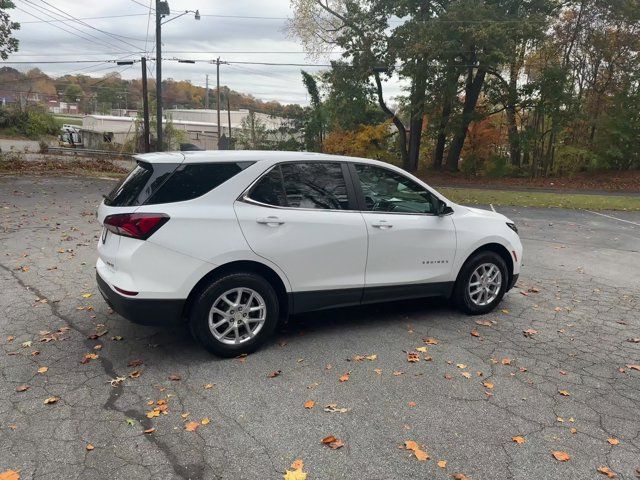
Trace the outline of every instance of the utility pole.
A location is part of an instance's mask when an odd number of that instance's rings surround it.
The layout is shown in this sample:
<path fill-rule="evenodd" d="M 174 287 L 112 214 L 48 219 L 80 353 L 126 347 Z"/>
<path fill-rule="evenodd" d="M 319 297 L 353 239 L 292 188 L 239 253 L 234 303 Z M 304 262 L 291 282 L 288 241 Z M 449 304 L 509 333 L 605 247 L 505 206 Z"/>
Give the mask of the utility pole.
<path fill-rule="evenodd" d="M 229 149 L 231 150 L 233 145 L 232 144 L 231 116 L 230 107 L 229 92 L 227 88 L 227 104 L 228 120 L 228 124 L 229 132 L 228 139 Z"/>
<path fill-rule="evenodd" d="M 209 109 L 209 76 L 210 75 L 206 74 L 206 85 L 205 104 L 205 109 Z"/>
<path fill-rule="evenodd" d="M 220 57 L 218 57 L 216 61 L 217 69 L 217 123 L 218 137 L 218 141 L 220 141 L 221 135 L 221 127 L 220 104 L 221 99 L 220 94 Z"/>
<path fill-rule="evenodd" d="M 162 13 L 169 8 L 167 3 L 165 9 L 161 8 L 161 0 L 156 0 L 156 8 L 155 12 L 156 16 L 156 94 L 157 126 L 157 140 L 156 151 L 163 151 L 163 126 L 162 122 L 163 118 L 162 105 L 162 67 L 161 63 L 162 59 L 162 54 L 161 50 L 162 46 L 161 33 L 161 27 Z"/>
<path fill-rule="evenodd" d="M 146 57 L 141 57 L 142 71 L 142 82 L 143 104 L 144 128 L 144 149 L 145 153 L 150 152 L 150 129 L 149 110 L 148 95 L 147 74 L 147 70 Z"/>

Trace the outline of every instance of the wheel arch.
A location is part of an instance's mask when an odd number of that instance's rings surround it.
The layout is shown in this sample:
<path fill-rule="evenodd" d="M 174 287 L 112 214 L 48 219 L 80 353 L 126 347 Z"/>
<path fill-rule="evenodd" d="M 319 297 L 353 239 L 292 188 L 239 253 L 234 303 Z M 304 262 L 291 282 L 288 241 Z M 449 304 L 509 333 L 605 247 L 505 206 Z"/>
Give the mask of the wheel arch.
<path fill-rule="evenodd" d="M 277 272 L 270 267 L 262 263 L 251 260 L 240 260 L 230 262 L 219 266 L 209 272 L 200 279 L 192 289 L 185 302 L 183 310 L 183 318 L 187 320 L 195 300 L 200 292 L 214 280 L 228 274 L 239 272 L 247 272 L 256 274 L 262 277 L 270 283 L 275 290 L 279 301 L 281 318 L 286 318 L 289 310 L 289 300 L 285 284 Z"/>
<path fill-rule="evenodd" d="M 509 277 L 507 285 L 511 285 L 514 273 L 514 262 L 508 249 L 504 245 L 493 242 L 491 243 L 485 244 L 477 248 L 467 256 L 461 267 L 456 278 L 456 283 L 457 283 L 461 272 L 468 261 L 478 253 L 487 251 L 495 253 L 503 259 L 507 267 Z"/>

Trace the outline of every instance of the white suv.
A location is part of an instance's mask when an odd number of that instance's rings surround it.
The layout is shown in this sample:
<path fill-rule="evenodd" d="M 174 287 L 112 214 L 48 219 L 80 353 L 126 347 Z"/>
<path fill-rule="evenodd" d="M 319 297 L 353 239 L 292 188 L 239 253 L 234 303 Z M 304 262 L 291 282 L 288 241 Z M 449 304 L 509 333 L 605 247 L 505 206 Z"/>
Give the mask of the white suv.
<path fill-rule="evenodd" d="M 101 293 L 114 310 L 135 323 L 152 324 L 187 321 L 194 335 L 209 351 L 225 357 L 255 350 L 271 335 L 280 320 L 291 314 L 335 307 L 431 296 L 451 297 L 466 314 L 482 314 L 493 310 L 518 279 L 523 251 L 515 224 L 501 214 L 455 205 L 415 177 L 394 166 L 378 161 L 313 153 L 241 151 L 197 151 L 138 155 L 136 169 L 103 200 L 97 216 L 104 228 L 98 245 L 97 280 Z"/>

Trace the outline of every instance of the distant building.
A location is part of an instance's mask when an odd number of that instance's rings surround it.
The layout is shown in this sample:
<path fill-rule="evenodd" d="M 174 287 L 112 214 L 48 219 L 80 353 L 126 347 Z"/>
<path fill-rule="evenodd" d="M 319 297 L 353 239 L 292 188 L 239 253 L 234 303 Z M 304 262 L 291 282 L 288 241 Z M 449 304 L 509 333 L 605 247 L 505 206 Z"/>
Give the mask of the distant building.
<path fill-rule="evenodd" d="M 50 112 L 54 114 L 79 114 L 80 110 L 78 104 L 74 103 L 63 102 L 55 100 L 49 100 L 47 105 Z"/>

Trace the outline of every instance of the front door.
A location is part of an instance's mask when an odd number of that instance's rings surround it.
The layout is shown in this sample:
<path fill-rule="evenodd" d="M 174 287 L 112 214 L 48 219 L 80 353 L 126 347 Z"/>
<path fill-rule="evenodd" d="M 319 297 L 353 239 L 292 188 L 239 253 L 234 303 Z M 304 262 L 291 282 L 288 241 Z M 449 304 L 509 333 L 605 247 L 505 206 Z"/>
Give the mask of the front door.
<path fill-rule="evenodd" d="M 254 252 L 276 264 L 287 276 L 294 292 L 295 311 L 322 308 L 324 303 L 334 306 L 359 303 L 362 292 L 367 253 L 367 229 L 362 216 L 355 207 L 352 188 L 348 189 L 345 177 L 346 167 L 338 162 L 287 162 L 275 166 L 257 182 L 244 198 L 235 203 L 235 211 L 245 238 Z"/>
<path fill-rule="evenodd" d="M 428 285 L 421 290 L 423 284 L 435 285 L 449 283 L 456 251 L 456 234 L 451 216 L 437 216 L 432 194 L 424 187 L 398 172 L 381 167 L 365 164 L 354 164 L 357 180 L 364 197 L 364 217 L 369 237 L 365 284 L 365 300 L 372 300 L 377 295 L 385 295 L 385 288 L 390 288 L 389 295 L 397 298 L 419 296 L 421 291 L 427 295 L 431 293 Z"/>

